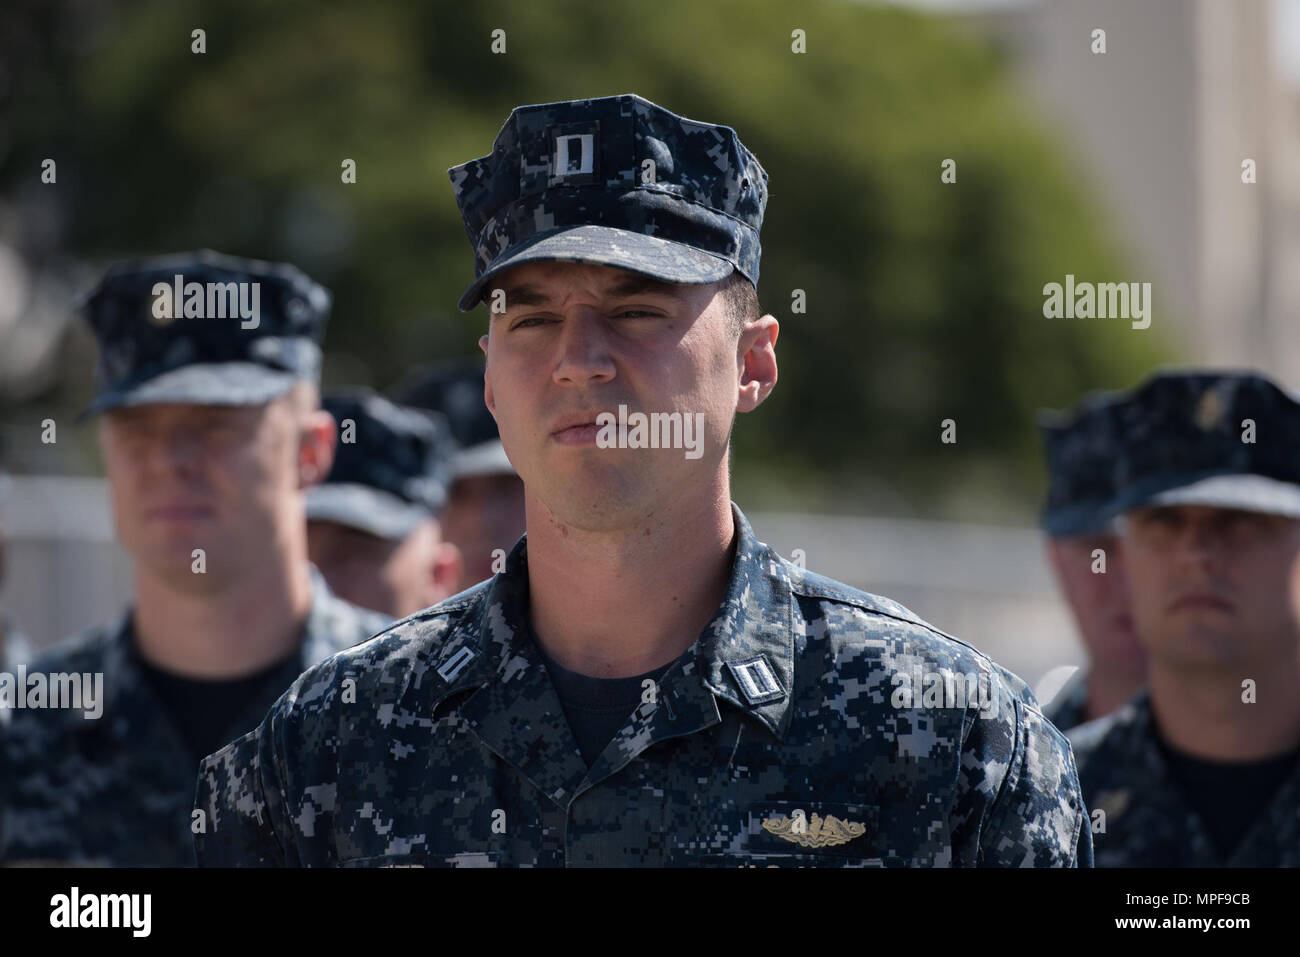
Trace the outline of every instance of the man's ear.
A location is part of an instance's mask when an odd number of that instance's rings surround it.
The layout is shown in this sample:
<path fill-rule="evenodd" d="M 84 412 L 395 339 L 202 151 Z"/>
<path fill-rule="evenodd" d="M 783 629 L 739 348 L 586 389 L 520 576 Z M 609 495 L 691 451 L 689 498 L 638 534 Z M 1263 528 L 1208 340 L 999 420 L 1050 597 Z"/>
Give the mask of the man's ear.
<path fill-rule="evenodd" d="M 462 554 L 459 548 L 449 541 L 442 540 L 436 549 L 430 571 L 431 578 L 436 596 L 434 604 L 457 593 L 464 573 L 464 566 Z"/>
<path fill-rule="evenodd" d="M 495 419 L 495 401 L 490 376 L 485 365 L 484 378 L 484 398 L 485 404 Z M 486 354 L 487 348 L 487 336 L 485 335 L 480 340 L 480 346 Z"/>
<path fill-rule="evenodd" d="M 752 411 L 769 395 L 777 382 L 778 372 L 774 347 L 779 334 L 779 322 L 769 313 L 755 320 L 746 323 L 739 336 L 737 347 L 737 361 L 739 377 L 737 411 L 742 412 Z"/>
<path fill-rule="evenodd" d="M 325 481 L 332 467 L 337 439 L 337 426 L 332 414 L 322 408 L 304 414 L 301 429 L 298 456 L 299 489 L 304 489 Z"/>

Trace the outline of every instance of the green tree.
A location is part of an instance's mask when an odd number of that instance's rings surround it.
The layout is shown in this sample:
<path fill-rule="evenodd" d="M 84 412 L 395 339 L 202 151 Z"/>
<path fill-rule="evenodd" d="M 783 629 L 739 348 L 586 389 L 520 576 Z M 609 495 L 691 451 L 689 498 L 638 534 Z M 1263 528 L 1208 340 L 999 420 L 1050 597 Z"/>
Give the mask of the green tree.
<path fill-rule="evenodd" d="M 263 3 L 247 0 L 219 5 L 167 2 L 101 5 L 17 3 L 0 21 L 28 50 L 8 86 L 11 133 L 0 185 L 11 196 L 29 193 L 43 156 L 61 157 L 53 221 L 61 249 L 94 261 L 198 246 L 297 263 L 335 291 L 335 309 L 327 339 L 327 384 L 389 384 L 413 363 L 472 353 L 486 315 L 459 315 L 454 302 L 471 277 L 472 260 L 445 170 L 486 151 L 513 105 L 632 91 L 690 117 L 731 124 L 761 159 L 771 176 L 759 300 L 781 320 L 781 382 L 769 403 L 736 426 L 737 485 L 752 501 L 786 503 L 793 488 L 814 505 L 956 511 L 974 500 L 1001 497 L 1022 515 L 1041 487 L 1035 408 L 1067 405 L 1088 389 L 1129 386 L 1169 352 L 1155 331 L 1137 332 L 1121 321 L 1044 319 L 1042 286 L 1070 274 L 1098 281 L 1136 279 L 1115 250 L 1064 150 L 1016 99 L 997 53 L 938 19 L 895 8 L 854 4 L 663 0 L 657 3 Z M 89 392 L 85 367 L 68 367 L 60 401 L 80 404 Z M 955 447 L 939 442 L 941 419 L 959 423 Z M 191 30 L 206 30 L 206 53 L 191 53 Z M 790 313 L 794 289 L 807 293 L 807 314 Z M 506 54 L 491 53 L 491 32 L 505 29 Z M 807 53 L 791 52 L 791 31 L 806 31 Z M 940 182 L 945 158 L 956 160 L 956 184 Z M 356 161 L 356 184 L 340 181 L 343 160 Z"/>

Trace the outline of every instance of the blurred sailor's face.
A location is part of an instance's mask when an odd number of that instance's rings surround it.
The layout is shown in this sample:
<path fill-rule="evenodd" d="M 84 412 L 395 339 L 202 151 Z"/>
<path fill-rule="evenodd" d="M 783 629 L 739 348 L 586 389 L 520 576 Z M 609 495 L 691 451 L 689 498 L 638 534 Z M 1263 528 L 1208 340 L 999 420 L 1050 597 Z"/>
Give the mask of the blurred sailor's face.
<path fill-rule="evenodd" d="M 1129 673 L 1140 679 L 1145 667 L 1145 654 L 1135 632 L 1121 542 L 1117 535 L 1105 533 L 1052 537 L 1047 540 L 1047 549 L 1059 584 L 1075 620 L 1078 631 L 1092 659 L 1103 662 L 1109 671 Z"/>
<path fill-rule="evenodd" d="M 455 547 L 443 541 L 438 522 L 430 517 L 401 539 L 386 539 L 336 522 L 308 521 L 308 546 L 310 559 L 318 568 L 335 594 L 354 604 L 401 618 L 433 605 L 457 591 L 461 574 L 459 554 Z"/>
<path fill-rule="evenodd" d="M 467 476 L 457 479 L 452 487 L 447 506 L 441 517 L 445 537 L 459 546 L 464 562 L 463 588 L 490 577 L 502 566 L 493 560 L 507 554 L 525 530 L 524 490 L 522 481 L 514 473 Z"/>
<path fill-rule="evenodd" d="M 694 286 L 663 283 L 625 270 L 579 263 L 543 262 L 515 267 L 494 285 L 504 290 L 504 313 L 491 315 L 489 333 L 480 341 L 487 356 L 485 400 L 497 421 L 503 445 L 525 485 L 527 497 L 549 513 L 544 519 L 591 531 L 623 529 L 646 520 L 675 499 L 702 496 L 726 481 L 725 460 L 734 413 L 755 407 L 769 389 L 739 390 L 743 365 L 721 283 Z M 601 447 L 601 415 L 619 416 L 621 405 L 627 418 L 602 433 L 622 447 Z M 635 447 L 637 419 L 652 424 L 639 434 L 649 447 Z"/>
<path fill-rule="evenodd" d="M 333 451 L 333 424 L 327 413 L 308 410 L 295 392 L 260 405 L 224 406 L 189 404 L 152 404 L 111 410 L 100 416 L 100 433 L 118 537 L 137 562 L 179 586 L 201 590 L 254 571 L 270 555 L 304 537 L 301 490 L 327 474 Z M 203 549 L 201 575 L 195 549 Z"/>
<path fill-rule="evenodd" d="M 1155 506 L 1127 512 L 1123 538 L 1136 627 L 1151 658 L 1176 669 L 1212 669 L 1234 664 L 1294 659 L 1300 640 L 1300 520 L 1263 513 L 1203 506 Z"/>

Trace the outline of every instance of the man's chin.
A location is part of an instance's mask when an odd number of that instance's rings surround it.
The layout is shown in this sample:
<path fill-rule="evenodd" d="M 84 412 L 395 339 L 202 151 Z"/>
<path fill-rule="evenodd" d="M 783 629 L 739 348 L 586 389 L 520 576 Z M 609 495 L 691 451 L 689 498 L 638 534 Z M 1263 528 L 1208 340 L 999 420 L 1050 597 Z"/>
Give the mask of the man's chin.
<path fill-rule="evenodd" d="M 569 486 L 557 490 L 556 494 L 543 501 L 554 518 L 569 528 L 583 532 L 600 533 L 619 531 L 642 520 L 654 510 L 647 506 L 642 506 L 634 496 L 617 494 L 609 485 L 602 486 L 585 483 L 580 487 Z"/>
<path fill-rule="evenodd" d="M 197 546 L 178 547 L 170 546 L 161 546 L 141 551 L 135 551 L 133 557 L 138 567 L 148 572 L 154 578 L 167 583 L 178 590 L 189 592 L 203 592 L 211 589 L 220 576 L 219 568 L 214 568 L 214 554 Z"/>
<path fill-rule="evenodd" d="M 1192 625 L 1172 631 L 1162 644 L 1162 657 L 1179 661 L 1187 665 L 1203 664 L 1217 666 L 1222 664 L 1249 658 L 1249 648 L 1243 643 L 1237 630 L 1201 625 Z"/>

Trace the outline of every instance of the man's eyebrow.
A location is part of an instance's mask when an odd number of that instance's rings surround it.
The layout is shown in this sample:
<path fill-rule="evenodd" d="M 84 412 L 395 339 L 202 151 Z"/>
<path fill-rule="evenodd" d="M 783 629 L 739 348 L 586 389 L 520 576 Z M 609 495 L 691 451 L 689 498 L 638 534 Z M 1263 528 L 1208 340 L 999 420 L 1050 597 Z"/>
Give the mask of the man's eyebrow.
<path fill-rule="evenodd" d="M 645 293 L 661 295 L 675 298 L 679 296 L 678 285 L 636 273 L 615 281 L 604 289 L 605 295 L 616 298 L 621 298 Z M 528 284 L 516 285 L 504 288 L 506 308 L 543 306 L 551 302 L 551 296 L 538 287 Z"/>
<path fill-rule="evenodd" d="M 506 307 L 511 308 L 515 306 L 537 306 L 544 305 L 550 302 L 550 296 L 534 286 L 525 284 L 509 287 L 504 290 Z"/>
<path fill-rule="evenodd" d="M 677 285 L 645 275 L 634 274 L 623 278 L 607 287 L 605 291 L 607 295 L 615 297 L 623 297 L 646 293 L 677 297 L 679 293 Z"/>

